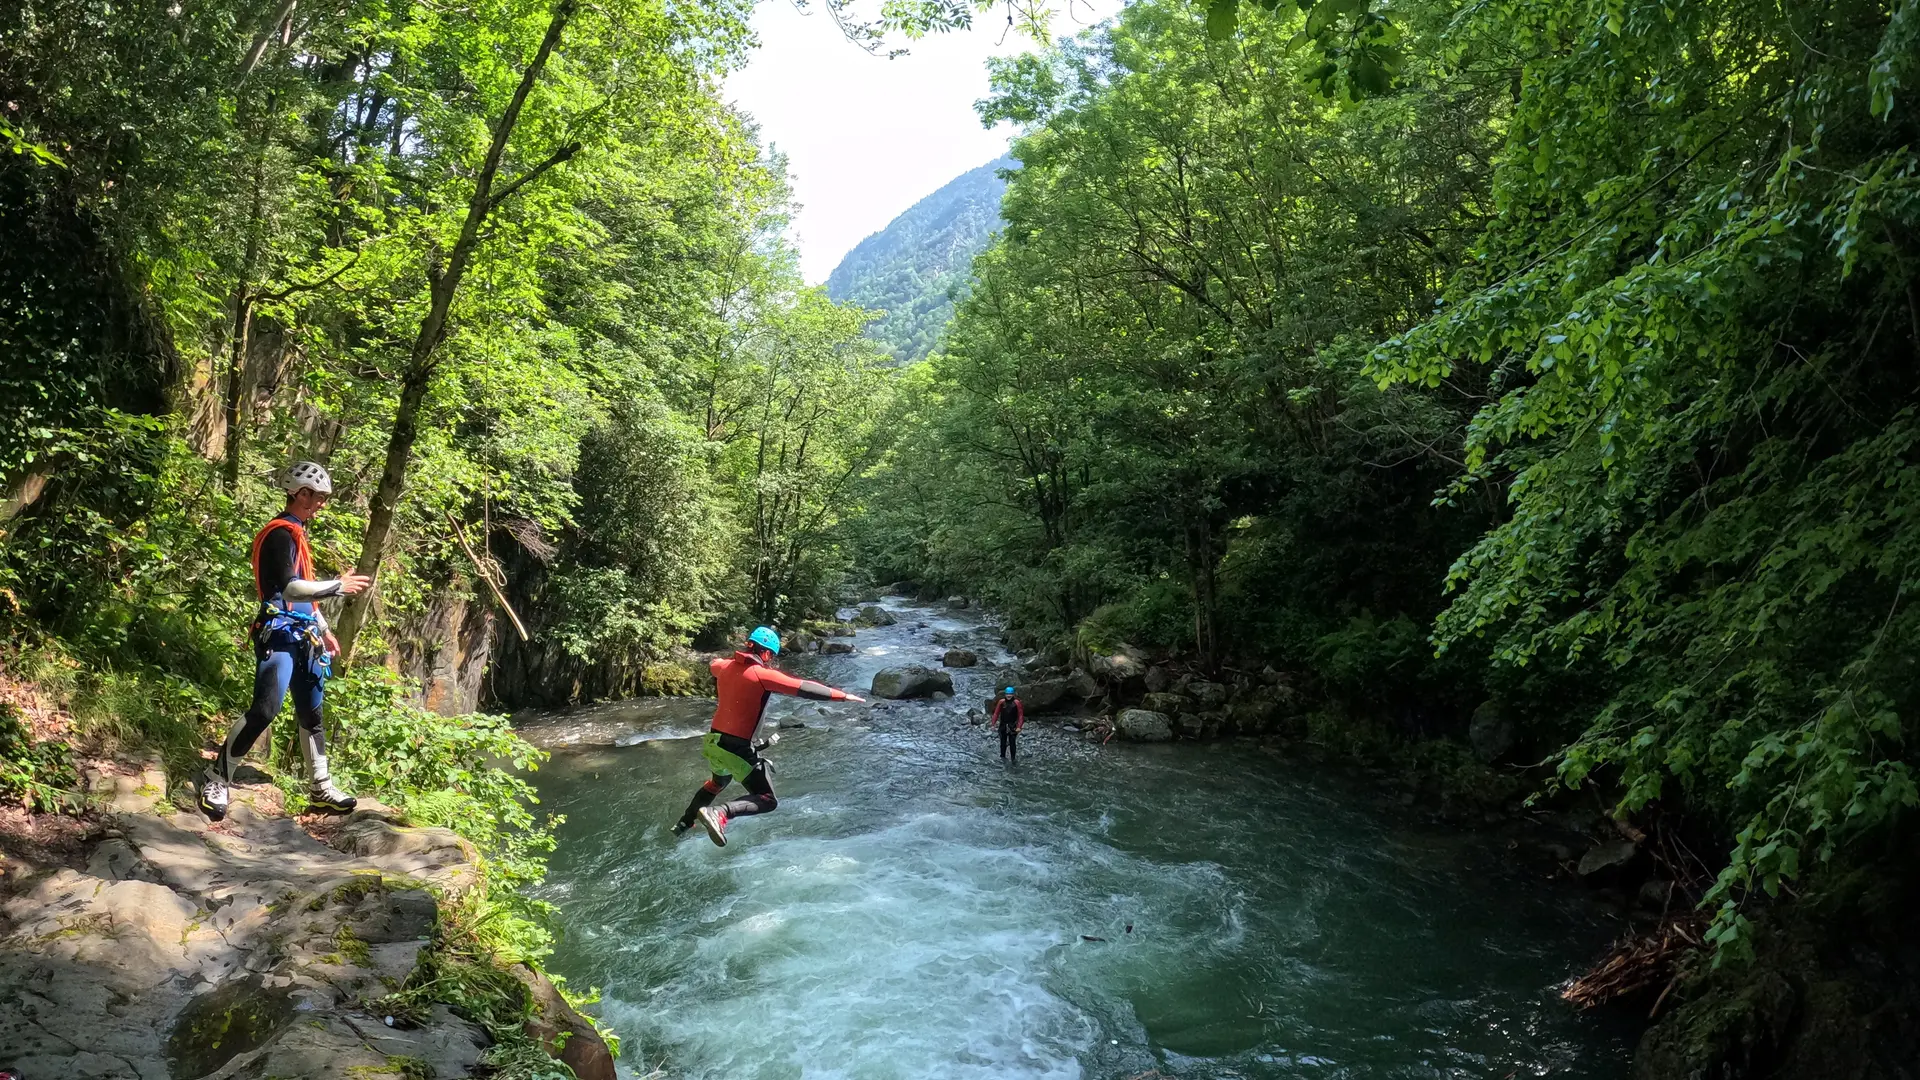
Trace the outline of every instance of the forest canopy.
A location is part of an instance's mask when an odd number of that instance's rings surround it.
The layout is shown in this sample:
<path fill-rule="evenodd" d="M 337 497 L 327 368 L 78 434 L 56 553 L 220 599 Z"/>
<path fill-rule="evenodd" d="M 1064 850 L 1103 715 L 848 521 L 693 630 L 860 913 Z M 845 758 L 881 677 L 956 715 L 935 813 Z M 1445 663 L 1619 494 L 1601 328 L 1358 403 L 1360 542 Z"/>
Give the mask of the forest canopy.
<path fill-rule="evenodd" d="M 991 597 L 1020 625 L 1100 651 L 1125 643 L 1187 651 L 1204 667 L 1296 671 L 1336 715 L 1388 717 L 1408 734 L 1459 733 L 1483 705 L 1523 717 L 1526 747 L 1556 763 L 1559 784 L 1602 783 L 1623 814 L 1684 805 L 1715 820 L 1732 853 L 1712 893 L 1716 943 L 1744 948 L 1744 896 L 1779 892 L 1811 865 L 1882 836 L 1916 802 L 1911 741 L 1917 655 L 1914 429 L 1920 337 L 1913 4 L 1844 1 L 1784 8 L 1735 0 L 1698 4 L 1566 2 L 1330 6 L 1261 13 L 1139 2 L 1097 32 L 996 66 L 982 119 L 1020 124 L 1002 237 L 983 255 L 916 411 L 870 501 L 868 561 Z M 1365 44 L 1386 67 L 1342 88 L 1329 64 L 1352 75 Z"/>

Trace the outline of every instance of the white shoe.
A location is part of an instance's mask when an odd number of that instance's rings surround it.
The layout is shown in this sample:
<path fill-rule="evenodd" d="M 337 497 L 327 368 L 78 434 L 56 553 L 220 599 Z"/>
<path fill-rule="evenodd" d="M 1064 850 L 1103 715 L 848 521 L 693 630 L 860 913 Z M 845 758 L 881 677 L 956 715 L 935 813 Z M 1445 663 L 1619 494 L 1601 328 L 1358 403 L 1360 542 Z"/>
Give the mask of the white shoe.
<path fill-rule="evenodd" d="M 726 829 L 729 820 L 725 810 L 709 806 L 699 809 L 698 815 L 712 841 L 718 846 L 727 846 Z"/>
<path fill-rule="evenodd" d="M 229 788 L 224 778 L 218 775 L 213 767 L 209 766 L 203 775 L 200 785 L 198 803 L 199 807 L 210 821 L 218 822 L 223 819 L 227 812 L 230 800 Z"/>

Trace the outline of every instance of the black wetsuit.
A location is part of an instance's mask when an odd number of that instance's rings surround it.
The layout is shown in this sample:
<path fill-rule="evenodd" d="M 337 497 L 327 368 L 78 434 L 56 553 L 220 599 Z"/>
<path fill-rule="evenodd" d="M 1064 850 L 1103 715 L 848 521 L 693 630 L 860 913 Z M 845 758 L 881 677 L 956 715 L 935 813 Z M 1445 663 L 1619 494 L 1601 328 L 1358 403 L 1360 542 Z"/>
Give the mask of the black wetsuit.
<path fill-rule="evenodd" d="M 995 704 L 991 720 L 998 728 L 999 734 L 1000 758 L 1017 763 L 1017 735 L 1024 721 L 1024 705 L 1016 698 L 1005 698 Z M 1012 710 L 1005 709 L 1010 703 Z"/>

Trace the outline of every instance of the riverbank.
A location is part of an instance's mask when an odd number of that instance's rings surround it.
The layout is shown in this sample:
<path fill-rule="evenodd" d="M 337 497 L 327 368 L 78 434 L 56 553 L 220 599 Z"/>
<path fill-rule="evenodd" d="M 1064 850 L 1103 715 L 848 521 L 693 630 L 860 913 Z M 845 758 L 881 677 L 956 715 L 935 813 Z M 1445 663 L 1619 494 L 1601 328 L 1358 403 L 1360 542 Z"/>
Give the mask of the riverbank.
<path fill-rule="evenodd" d="M 501 1076 L 528 1075 L 527 1054 L 555 1048 L 582 1078 L 612 1078 L 611 1058 L 592 1026 L 567 1007 L 543 975 L 475 954 L 464 907 L 483 871 L 476 848 L 449 829 L 411 827 L 399 813 L 370 801 L 347 817 L 285 816 L 276 789 L 264 784 L 240 786 L 227 819 L 213 824 L 186 806 L 188 793 L 170 789 L 161 763 L 96 761 L 87 767 L 88 804 L 77 817 L 13 814 L 0 823 L 0 1063 L 27 1078 L 177 1080 L 247 1076 L 374 1080 L 448 1080 L 488 1069 Z"/>

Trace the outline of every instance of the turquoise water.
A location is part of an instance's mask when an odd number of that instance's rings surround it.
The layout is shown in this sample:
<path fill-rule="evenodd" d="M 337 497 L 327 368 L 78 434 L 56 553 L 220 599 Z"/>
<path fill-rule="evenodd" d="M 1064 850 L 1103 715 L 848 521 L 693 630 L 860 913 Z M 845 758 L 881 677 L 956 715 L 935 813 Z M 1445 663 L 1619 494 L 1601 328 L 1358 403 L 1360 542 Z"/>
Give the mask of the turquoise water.
<path fill-rule="evenodd" d="M 1562 1006 L 1552 988 L 1588 963 L 1614 932 L 1579 897 L 1508 869 L 1494 841 L 1394 820 L 1348 781 L 1250 744 L 1097 747 L 1052 724 L 1029 724 L 1018 768 L 1003 767 L 990 740 L 957 711 L 987 693 L 989 668 L 957 678 L 960 700 L 863 711 L 778 700 L 777 720 L 804 722 L 773 749 L 780 810 L 736 823 L 724 850 L 695 833 L 676 843 L 666 831 L 702 778 L 699 704 L 619 706 L 561 715 L 530 731 L 557 751 L 538 781 L 548 809 L 567 815 L 545 894 L 561 908 L 566 935 L 551 965 L 574 985 L 603 987 L 602 1015 L 627 1039 L 623 1074 L 690 1078 L 936 1078 L 1624 1077 L 1631 1033 Z M 860 688 L 879 666 L 937 654 L 931 635 L 984 640 L 965 618 L 902 607 L 902 625 L 859 635 L 860 654 L 792 664 L 789 669 Z"/>

